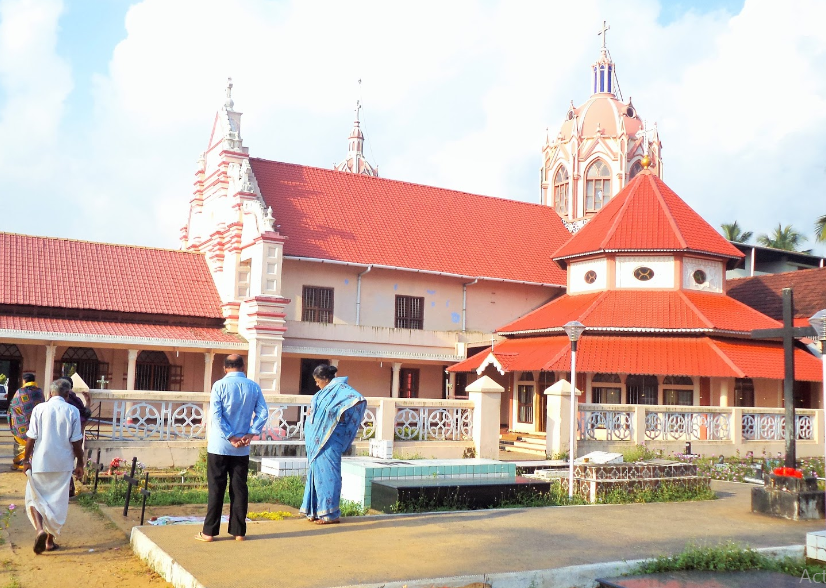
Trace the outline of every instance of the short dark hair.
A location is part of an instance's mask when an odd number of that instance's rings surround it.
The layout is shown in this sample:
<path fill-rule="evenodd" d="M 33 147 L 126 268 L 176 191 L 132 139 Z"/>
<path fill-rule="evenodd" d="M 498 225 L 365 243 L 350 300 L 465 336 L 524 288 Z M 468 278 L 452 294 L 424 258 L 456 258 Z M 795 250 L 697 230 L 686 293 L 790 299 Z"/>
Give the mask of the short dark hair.
<path fill-rule="evenodd" d="M 240 369 L 244 369 L 244 360 L 242 356 L 235 354 L 226 357 L 224 361 L 224 368 Z"/>
<path fill-rule="evenodd" d="M 65 381 L 68 383 L 68 387 L 70 390 L 73 389 L 73 381 L 71 377 L 65 376 L 58 379 L 59 380 Z"/>
<path fill-rule="evenodd" d="M 317 366 L 313 371 L 313 377 L 324 380 L 330 381 L 334 378 L 337 371 L 337 367 L 330 365 L 326 364 L 322 364 Z"/>
<path fill-rule="evenodd" d="M 36 378 L 35 379 L 35 374 L 28 372 L 27 372 L 23 374 L 22 379 L 24 383 L 26 383 L 35 382 Z"/>

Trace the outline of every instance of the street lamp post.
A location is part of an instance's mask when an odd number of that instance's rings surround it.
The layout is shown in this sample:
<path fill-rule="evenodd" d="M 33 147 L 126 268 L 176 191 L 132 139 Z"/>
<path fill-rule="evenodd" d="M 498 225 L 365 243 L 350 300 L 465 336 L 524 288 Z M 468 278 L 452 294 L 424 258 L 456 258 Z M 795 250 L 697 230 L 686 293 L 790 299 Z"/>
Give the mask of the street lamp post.
<path fill-rule="evenodd" d="M 822 361 L 822 382 L 823 394 L 822 409 L 826 412 L 826 308 L 814 314 L 809 320 L 810 325 L 813 327 L 820 342 L 821 355 Z"/>
<path fill-rule="evenodd" d="M 569 498 L 573 497 L 574 481 L 575 441 L 576 427 L 576 360 L 577 342 L 586 328 L 583 324 L 577 321 L 570 321 L 563 327 L 571 342 L 571 394 L 569 456 Z"/>

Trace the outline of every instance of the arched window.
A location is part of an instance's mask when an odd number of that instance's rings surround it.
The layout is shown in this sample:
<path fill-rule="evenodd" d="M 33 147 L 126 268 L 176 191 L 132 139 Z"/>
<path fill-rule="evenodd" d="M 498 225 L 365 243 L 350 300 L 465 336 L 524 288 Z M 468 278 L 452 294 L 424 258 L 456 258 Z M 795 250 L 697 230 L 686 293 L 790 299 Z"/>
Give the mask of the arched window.
<path fill-rule="evenodd" d="M 734 407 L 754 407 L 754 385 L 752 379 L 746 378 L 735 378 L 734 395 Z"/>
<path fill-rule="evenodd" d="M 663 381 L 663 404 L 668 405 L 673 405 L 692 406 L 694 393 L 692 378 L 685 376 L 666 376 Z"/>
<path fill-rule="evenodd" d="M 586 175 L 586 212 L 592 212 L 599 211 L 610 198 L 611 192 L 610 167 L 601 160 L 597 160 L 589 166 Z"/>
<path fill-rule="evenodd" d="M 557 213 L 561 215 L 566 215 L 568 212 L 569 188 L 569 176 L 567 171 L 564 166 L 560 166 L 555 175 L 554 180 L 554 206 Z"/>
<path fill-rule="evenodd" d="M 641 404 L 654 405 L 658 404 L 658 381 L 656 376 L 629 375 L 626 380 L 627 398 L 628 404 Z"/>
<path fill-rule="evenodd" d="M 634 178 L 638 174 L 643 170 L 642 165 L 638 159 L 632 165 L 630 169 L 629 176 L 629 180 Z"/>
<path fill-rule="evenodd" d="M 621 379 L 618 374 L 598 373 L 592 377 L 592 398 L 594 403 L 619 404 L 621 401 Z"/>
<path fill-rule="evenodd" d="M 101 370 L 101 364 L 94 350 L 90 348 L 76 347 L 69 347 L 62 356 L 60 368 L 60 375 L 64 377 L 71 377 L 76 372 L 90 388 L 95 388 L 100 374 L 107 370 Z M 107 367 L 109 364 L 102 364 Z"/>
<path fill-rule="evenodd" d="M 147 390 L 162 391 L 169 390 L 169 383 L 170 365 L 167 355 L 162 351 L 155 351 L 143 350 L 138 356 L 136 361 L 135 384 L 135 389 L 140 390 Z"/>

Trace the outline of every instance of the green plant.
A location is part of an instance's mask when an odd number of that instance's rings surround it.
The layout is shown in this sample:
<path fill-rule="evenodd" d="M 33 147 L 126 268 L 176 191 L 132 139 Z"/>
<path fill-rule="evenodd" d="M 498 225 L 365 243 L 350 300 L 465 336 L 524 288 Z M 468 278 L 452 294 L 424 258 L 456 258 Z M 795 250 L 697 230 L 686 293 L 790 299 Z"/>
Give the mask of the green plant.
<path fill-rule="evenodd" d="M 655 451 L 650 449 L 643 444 L 638 444 L 627 450 L 622 452 L 624 462 L 629 463 L 634 463 L 640 461 L 662 457 L 662 451 L 660 450 Z"/>
<path fill-rule="evenodd" d="M 563 452 L 557 452 L 547 455 L 549 460 L 556 460 L 567 461 L 569 454 L 568 450 Z"/>
<path fill-rule="evenodd" d="M 663 482 L 654 488 L 641 486 L 637 487 L 631 486 L 616 487 L 606 492 L 597 499 L 600 504 L 615 504 L 694 501 L 716 499 L 716 493 L 705 483 L 687 486 L 682 484 L 670 482 Z"/>
<path fill-rule="evenodd" d="M 800 578 L 825 572 L 826 568 L 820 565 L 808 564 L 802 559 L 787 557 L 779 559 L 772 559 L 752 549 L 733 542 L 727 542 L 713 546 L 698 546 L 690 542 L 681 553 L 673 556 L 662 556 L 642 563 L 634 570 L 633 574 L 644 574 L 686 570 L 727 571 L 764 570 L 782 573 Z"/>
<path fill-rule="evenodd" d="M 462 458 L 465 459 L 472 459 L 476 458 L 476 451 L 475 447 L 467 447 L 463 452 Z"/>

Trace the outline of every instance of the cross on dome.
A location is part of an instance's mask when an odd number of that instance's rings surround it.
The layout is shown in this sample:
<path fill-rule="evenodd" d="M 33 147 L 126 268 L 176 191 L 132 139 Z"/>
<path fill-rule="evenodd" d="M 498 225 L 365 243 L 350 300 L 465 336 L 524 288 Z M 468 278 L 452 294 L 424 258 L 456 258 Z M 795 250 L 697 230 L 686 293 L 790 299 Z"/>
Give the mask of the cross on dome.
<path fill-rule="evenodd" d="M 227 80 L 226 93 L 226 98 L 224 106 L 227 110 L 232 110 L 234 106 L 234 101 L 232 100 L 231 93 L 233 87 L 232 78 L 228 76 Z"/>
<path fill-rule="evenodd" d="M 635 135 L 635 139 L 643 139 L 643 147 L 644 155 L 648 157 L 649 153 L 650 143 L 656 133 L 656 123 L 653 128 L 648 126 L 647 119 L 643 121 L 642 127 Z"/>
<path fill-rule="evenodd" d="M 603 21 L 603 25 L 602 29 L 598 32 L 598 36 L 602 36 L 602 49 L 604 50 L 606 49 L 607 31 L 610 30 L 610 25 L 607 25 L 607 21 Z"/>

